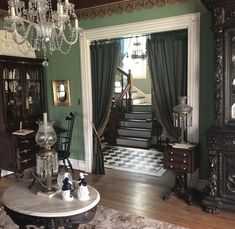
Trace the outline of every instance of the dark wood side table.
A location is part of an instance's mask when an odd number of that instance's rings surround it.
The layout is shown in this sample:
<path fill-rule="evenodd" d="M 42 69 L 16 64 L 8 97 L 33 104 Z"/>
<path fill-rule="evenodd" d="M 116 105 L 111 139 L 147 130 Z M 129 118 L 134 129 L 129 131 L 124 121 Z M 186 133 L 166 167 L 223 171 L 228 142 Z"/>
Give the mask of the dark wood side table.
<path fill-rule="evenodd" d="M 37 129 L 34 129 L 34 132 L 31 133 L 26 135 L 19 135 L 0 133 L 0 179 L 1 177 L 1 169 L 10 171 L 14 172 L 17 180 L 18 181 L 23 175 L 24 170 L 35 166 L 36 164 L 36 154 L 39 150 L 40 148 L 35 141 L 35 136 L 37 132 Z M 56 126 L 54 126 L 55 132 L 58 134 L 64 133 L 66 130 Z"/>
<path fill-rule="evenodd" d="M 192 174 L 198 167 L 198 145 L 192 145 L 188 148 L 185 148 L 177 146 L 177 148 L 170 146 L 167 147 L 164 153 L 164 168 L 168 170 L 170 170 L 176 172 L 175 183 L 174 187 L 163 196 L 163 200 L 167 200 L 168 199 L 173 195 L 175 195 L 184 200 L 190 205 L 193 204 L 193 200 L 191 191 L 188 187 L 187 180 L 187 175 L 188 173 Z"/>

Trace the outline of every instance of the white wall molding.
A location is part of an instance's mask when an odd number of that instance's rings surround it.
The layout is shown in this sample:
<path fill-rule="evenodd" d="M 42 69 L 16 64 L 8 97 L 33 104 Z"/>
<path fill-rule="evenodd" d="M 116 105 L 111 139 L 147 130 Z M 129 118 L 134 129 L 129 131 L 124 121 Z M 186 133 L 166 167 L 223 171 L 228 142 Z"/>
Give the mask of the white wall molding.
<path fill-rule="evenodd" d="M 21 57 L 25 57 L 36 58 L 35 52 L 34 51 L 29 42 L 27 41 L 21 45 L 17 45 L 14 41 L 12 37 L 12 33 L 8 32 L 4 30 L 0 30 L 0 55 L 14 56 Z"/>
<path fill-rule="evenodd" d="M 81 171 L 86 171 L 85 162 L 83 161 L 74 159 L 70 159 L 70 161 L 72 165 L 73 169 Z"/>
<path fill-rule="evenodd" d="M 83 106 L 83 124 L 85 159 L 85 168 L 87 172 L 91 172 L 93 159 L 92 156 L 93 149 L 92 140 L 93 139 L 91 121 L 92 123 L 92 107 L 91 84 L 91 77 L 90 48 L 89 46 L 91 41 L 95 40 L 108 39 L 136 35 L 144 35 L 153 33 L 183 29 L 188 29 L 188 104 L 193 107 L 193 125 L 190 129 L 189 127 L 188 136 L 189 141 L 196 143 L 199 141 L 199 61 L 200 39 L 200 13 L 192 13 L 194 14 L 189 14 L 172 17 L 151 20 L 106 27 L 85 30 L 80 39 L 81 74 Z"/>

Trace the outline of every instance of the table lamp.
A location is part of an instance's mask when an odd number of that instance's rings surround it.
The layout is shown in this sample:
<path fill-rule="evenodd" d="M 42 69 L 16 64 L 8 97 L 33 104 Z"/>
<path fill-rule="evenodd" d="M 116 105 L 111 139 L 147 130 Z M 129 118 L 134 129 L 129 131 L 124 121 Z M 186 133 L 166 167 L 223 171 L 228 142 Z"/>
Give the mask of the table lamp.
<path fill-rule="evenodd" d="M 185 137 L 185 132 L 187 129 L 187 127 L 192 126 L 192 112 L 193 108 L 191 106 L 187 105 L 187 98 L 186 96 L 182 96 L 178 98 L 179 104 L 173 107 L 173 124 L 175 127 L 179 127 L 181 130 L 180 142 L 179 143 L 171 144 L 176 147 L 178 147 L 176 146 L 187 148 L 191 146 L 191 144 L 187 143 Z"/>
<path fill-rule="evenodd" d="M 54 122 L 51 122 L 47 120 L 47 113 L 43 113 L 43 121 L 39 121 L 38 123 L 39 127 L 38 131 L 35 137 L 36 142 L 41 148 L 37 154 L 36 155 L 36 167 L 37 175 L 39 183 L 43 186 L 44 190 L 42 192 L 50 194 L 54 192 L 52 185 L 52 176 L 58 174 L 58 157 L 57 152 L 51 147 L 56 143 L 57 139 L 57 136 L 53 127 Z"/>

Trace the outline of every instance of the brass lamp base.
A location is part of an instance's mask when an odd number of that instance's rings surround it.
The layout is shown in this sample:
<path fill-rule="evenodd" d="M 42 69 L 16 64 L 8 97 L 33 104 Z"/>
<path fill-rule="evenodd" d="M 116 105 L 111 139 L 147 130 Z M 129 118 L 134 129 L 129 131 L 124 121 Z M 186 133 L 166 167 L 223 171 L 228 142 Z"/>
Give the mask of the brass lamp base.
<path fill-rule="evenodd" d="M 59 189 L 54 188 L 56 187 L 52 187 L 52 190 L 45 190 L 39 191 L 38 190 L 37 195 L 46 196 L 49 198 L 50 198 L 61 192 L 61 190 Z"/>
<path fill-rule="evenodd" d="M 31 189 L 36 181 L 41 187 L 43 189 L 39 191 L 38 190 L 37 194 L 40 195 L 46 196 L 50 198 L 54 196 L 58 193 L 62 191 L 61 190 L 57 188 L 50 186 L 50 189 L 48 189 L 47 185 L 44 184 L 42 180 L 33 173 L 32 174 L 34 178 L 32 182 L 31 183 L 28 188 Z"/>

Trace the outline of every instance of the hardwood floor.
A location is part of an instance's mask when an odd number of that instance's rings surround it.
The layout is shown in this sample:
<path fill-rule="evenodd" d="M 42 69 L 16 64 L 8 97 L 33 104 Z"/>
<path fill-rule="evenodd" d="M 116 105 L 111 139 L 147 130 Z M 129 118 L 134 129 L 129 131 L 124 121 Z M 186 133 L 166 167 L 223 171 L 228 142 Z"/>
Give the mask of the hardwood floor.
<path fill-rule="evenodd" d="M 170 188 L 163 184 L 156 177 L 141 175 L 114 170 L 106 169 L 106 175 L 95 175 L 89 174 L 86 179 L 87 183 L 95 187 L 100 192 L 101 198 L 100 204 L 104 206 L 136 214 L 153 218 L 167 222 L 195 229 L 235 229 L 235 212 L 231 212 L 223 211 L 219 214 L 214 215 L 206 213 L 198 206 L 188 206 L 183 200 L 173 197 L 166 201 L 162 201 L 162 194 Z M 14 175 L 10 175 L 7 177 L 0 178 L 0 198 L 2 194 L 7 187 L 16 182 Z M 79 174 L 77 170 L 73 178 L 77 179 Z"/>

